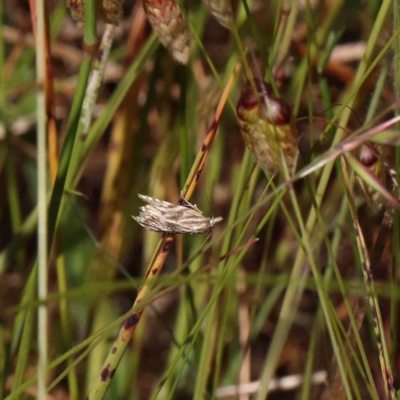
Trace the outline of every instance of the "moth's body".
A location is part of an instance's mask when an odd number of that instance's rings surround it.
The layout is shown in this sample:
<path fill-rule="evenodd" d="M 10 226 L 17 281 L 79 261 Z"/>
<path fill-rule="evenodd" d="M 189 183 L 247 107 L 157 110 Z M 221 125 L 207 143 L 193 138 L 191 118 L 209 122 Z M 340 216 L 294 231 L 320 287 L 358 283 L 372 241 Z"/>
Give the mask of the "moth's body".
<path fill-rule="evenodd" d="M 147 196 L 138 194 L 138 196 L 144 201 L 149 204 L 140 208 L 141 211 L 139 217 L 132 217 L 142 226 L 151 231 L 167 233 L 182 234 L 198 234 L 208 232 L 216 223 L 221 221 L 222 217 L 212 218 L 206 218 L 198 208 L 185 200 L 183 205 L 174 204 Z"/>

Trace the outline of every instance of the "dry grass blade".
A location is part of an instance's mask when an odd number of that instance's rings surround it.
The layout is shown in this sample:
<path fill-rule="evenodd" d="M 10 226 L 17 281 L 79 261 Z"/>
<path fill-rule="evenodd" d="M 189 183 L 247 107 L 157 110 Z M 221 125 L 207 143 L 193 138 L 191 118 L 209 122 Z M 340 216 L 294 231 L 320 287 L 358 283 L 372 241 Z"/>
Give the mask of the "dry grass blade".
<path fill-rule="evenodd" d="M 133 311 L 132 315 L 126 319 L 114 343 L 92 388 L 87 396 L 88 400 L 98 399 L 102 398 L 108 387 L 124 352 L 135 329 L 140 320 L 143 310 L 138 311 Z M 229 80 L 221 97 L 214 119 L 210 125 L 208 133 L 206 137 L 193 165 L 191 172 L 183 189 L 181 201 L 183 201 L 183 197 L 189 200 L 196 187 L 214 139 L 222 114 L 222 112 L 228 98 L 232 86 L 241 67 L 241 63 L 238 63 L 233 72 Z M 148 292 L 151 280 L 158 276 L 161 271 L 172 244 L 174 238 L 174 234 L 167 234 L 161 240 L 146 273 L 132 308 L 134 310 Z"/>
<path fill-rule="evenodd" d="M 390 364 L 386 343 L 379 303 L 374 286 L 374 279 L 372 273 L 370 261 L 367 248 L 362 230 L 358 220 L 356 209 L 350 187 L 350 181 L 345 159 L 343 156 L 341 159 L 347 195 L 349 201 L 351 214 L 353 220 L 355 235 L 359 252 L 364 280 L 368 293 L 368 300 L 370 307 L 372 316 L 376 342 L 385 390 L 386 398 L 393 400 L 397 398 L 393 379 L 393 375 Z"/>
<path fill-rule="evenodd" d="M 399 207 L 400 207 L 400 203 L 381 183 L 377 178 L 376 175 L 352 156 L 350 154 L 351 152 L 364 144 L 374 140 L 374 138 L 382 136 L 382 131 L 396 124 L 400 121 L 400 116 L 396 116 L 379 125 L 369 129 L 361 133 L 357 132 L 348 137 L 326 152 L 318 156 L 308 165 L 298 172 L 283 185 L 288 186 L 297 181 L 310 175 L 314 172 L 320 169 L 340 156 L 345 155 L 347 156 L 347 160 L 351 162 L 353 169 L 355 169 L 357 173 L 372 189 L 380 191 L 382 195 L 386 197 L 389 201 Z M 393 135 L 391 133 L 389 143 L 392 142 Z"/>

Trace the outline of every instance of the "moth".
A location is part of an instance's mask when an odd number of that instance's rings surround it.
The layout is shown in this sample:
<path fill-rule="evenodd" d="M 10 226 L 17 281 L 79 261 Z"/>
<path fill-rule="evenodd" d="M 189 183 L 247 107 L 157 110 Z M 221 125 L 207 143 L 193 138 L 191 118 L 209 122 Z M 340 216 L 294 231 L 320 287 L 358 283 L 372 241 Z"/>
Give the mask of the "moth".
<path fill-rule="evenodd" d="M 138 197 L 149 204 L 140 208 L 141 211 L 138 217 L 132 216 L 141 226 L 151 231 L 175 234 L 199 234 L 207 232 L 217 223 L 223 219 L 222 217 L 212 218 L 204 217 L 202 212 L 194 205 L 185 200 L 183 204 L 179 205 L 153 198 L 149 196 L 139 194 Z"/>

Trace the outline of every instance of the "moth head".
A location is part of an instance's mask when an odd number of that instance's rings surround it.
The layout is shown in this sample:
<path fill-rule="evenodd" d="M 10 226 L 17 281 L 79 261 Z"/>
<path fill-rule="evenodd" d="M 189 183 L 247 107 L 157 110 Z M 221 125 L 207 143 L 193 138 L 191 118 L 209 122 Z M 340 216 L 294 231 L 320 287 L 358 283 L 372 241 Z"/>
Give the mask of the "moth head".
<path fill-rule="evenodd" d="M 217 223 L 223 220 L 223 218 L 221 217 L 215 217 L 217 218 L 212 217 L 209 221 L 210 221 L 210 228 L 211 228 Z"/>

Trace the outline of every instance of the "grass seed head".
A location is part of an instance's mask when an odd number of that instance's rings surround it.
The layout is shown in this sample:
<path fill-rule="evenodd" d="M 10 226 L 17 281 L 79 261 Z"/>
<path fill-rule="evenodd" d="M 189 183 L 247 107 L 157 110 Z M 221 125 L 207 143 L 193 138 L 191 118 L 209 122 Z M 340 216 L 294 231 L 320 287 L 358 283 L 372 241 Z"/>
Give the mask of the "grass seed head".
<path fill-rule="evenodd" d="M 169 0 L 144 0 L 143 3 L 144 8 L 149 21 L 160 40 L 169 51 L 175 60 L 183 64 L 187 63 L 189 58 L 190 42 L 190 31 L 184 15 L 183 15 L 179 6 L 176 2 Z"/>
<path fill-rule="evenodd" d="M 231 2 L 230 0 L 203 0 L 203 1 L 211 13 L 221 25 L 229 29 L 232 23 L 233 19 L 233 14 Z"/>
<path fill-rule="evenodd" d="M 274 96 L 271 86 L 260 80 L 256 79 L 251 83 L 247 83 L 242 90 L 237 106 L 237 114 L 241 131 L 247 146 L 254 156 L 256 160 L 269 174 L 274 175 L 280 171 L 280 150 L 281 148 L 289 171 L 293 166 L 295 162 L 297 151 L 297 140 L 292 122 L 291 110 L 288 104 L 284 101 Z M 255 93 L 253 87 L 257 88 L 257 93 Z"/>
<path fill-rule="evenodd" d="M 117 25 L 121 19 L 123 14 L 123 0 L 101 0 L 103 1 L 96 0 L 96 17 L 106 23 Z M 84 0 L 67 0 L 67 6 L 69 7 L 72 17 L 76 20 L 83 23 L 84 21 Z"/>

